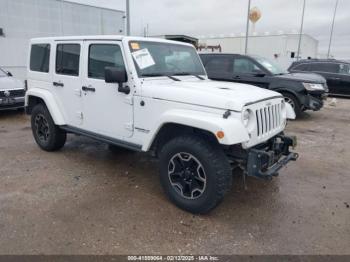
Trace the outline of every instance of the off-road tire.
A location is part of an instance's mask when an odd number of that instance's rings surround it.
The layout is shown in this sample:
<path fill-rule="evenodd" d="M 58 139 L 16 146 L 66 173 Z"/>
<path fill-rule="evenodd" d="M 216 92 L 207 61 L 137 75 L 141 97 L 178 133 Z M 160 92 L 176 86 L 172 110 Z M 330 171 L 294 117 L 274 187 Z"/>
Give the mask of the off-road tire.
<path fill-rule="evenodd" d="M 33 135 L 35 140 L 39 147 L 45 151 L 51 152 L 60 150 L 65 144 L 67 136 L 65 131 L 56 126 L 46 106 L 42 104 L 37 104 L 33 109 L 31 115 L 31 123 Z M 43 135 L 40 135 L 38 130 L 38 118 L 45 122 L 46 129 L 48 130 L 48 135 L 45 136 L 46 140 L 42 139 Z"/>
<path fill-rule="evenodd" d="M 180 208 L 195 214 L 203 214 L 207 213 L 213 209 L 222 201 L 224 196 L 232 186 L 232 170 L 227 158 L 223 151 L 218 144 L 210 142 L 206 139 L 192 135 L 184 135 L 170 140 L 162 149 L 159 155 L 160 181 L 163 188 L 168 197 L 174 204 Z M 206 179 L 206 186 L 204 191 L 197 199 L 188 199 L 182 196 L 173 186 L 170 180 L 169 170 L 169 166 L 173 157 L 180 153 L 188 153 L 195 157 L 201 164 L 205 173 Z"/>
<path fill-rule="evenodd" d="M 298 100 L 293 94 L 287 93 L 283 93 L 283 97 L 284 96 L 286 102 L 290 100 L 293 105 L 292 106 L 295 112 L 297 118 L 301 116 L 303 111 L 299 101 Z"/>

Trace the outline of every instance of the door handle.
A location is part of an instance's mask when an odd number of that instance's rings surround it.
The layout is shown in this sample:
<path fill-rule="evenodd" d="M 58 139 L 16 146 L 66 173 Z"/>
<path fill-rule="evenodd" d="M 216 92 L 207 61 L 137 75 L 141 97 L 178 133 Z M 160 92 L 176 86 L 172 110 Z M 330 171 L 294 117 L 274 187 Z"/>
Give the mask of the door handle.
<path fill-rule="evenodd" d="M 328 78 L 332 80 L 337 80 L 337 81 L 342 79 L 340 78 L 334 77 L 330 77 L 332 78 Z"/>
<path fill-rule="evenodd" d="M 238 80 L 242 78 L 239 76 L 235 76 L 232 78 L 237 79 L 238 79 Z"/>
<path fill-rule="evenodd" d="M 96 89 L 92 87 L 83 86 L 82 89 L 83 91 L 88 92 L 96 92 Z"/>
<path fill-rule="evenodd" d="M 64 84 L 61 82 L 53 82 L 53 85 L 56 87 L 64 87 Z"/>

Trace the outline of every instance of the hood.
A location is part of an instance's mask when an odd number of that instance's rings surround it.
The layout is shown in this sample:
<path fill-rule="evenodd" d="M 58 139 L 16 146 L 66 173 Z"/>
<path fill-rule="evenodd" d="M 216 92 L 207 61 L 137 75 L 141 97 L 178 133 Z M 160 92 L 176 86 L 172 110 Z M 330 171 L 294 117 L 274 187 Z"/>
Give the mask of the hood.
<path fill-rule="evenodd" d="M 11 77 L 0 77 L 0 90 L 17 89 L 24 89 L 24 83 L 21 81 L 15 78 Z"/>
<path fill-rule="evenodd" d="M 311 83 L 324 84 L 326 83 L 326 79 L 320 75 L 312 73 L 288 73 L 290 74 L 277 75 L 276 78 L 290 80 L 294 81 Z"/>
<path fill-rule="evenodd" d="M 164 78 L 159 78 L 157 79 L 147 79 L 143 82 L 142 93 L 143 96 L 176 102 L 227 110 L 238 111 L 242 111 L 243 107 L 248 104 L 275 97 L 282 97 L 279 93 L 260 88 L 254 86 L 236 83 L 207 80 L 189 79 L 182 79 L 182 81 L 165 80 Z"/>

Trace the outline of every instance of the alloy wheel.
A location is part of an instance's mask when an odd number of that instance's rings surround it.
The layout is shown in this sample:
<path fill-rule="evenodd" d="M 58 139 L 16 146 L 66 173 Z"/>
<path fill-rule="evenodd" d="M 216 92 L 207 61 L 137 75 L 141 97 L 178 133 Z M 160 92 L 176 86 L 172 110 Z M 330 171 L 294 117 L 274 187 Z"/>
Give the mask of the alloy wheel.
<path fill-rule="evenodd" d="M 179 194 L 184 198 L 193 200 L 199 198 L 204 192 L 206 188 L 206 180 L 207 180 L 204 168 L 200 161 L 190 153 L 179 153 L 174 155 L 169 162 L 168 169 L 168 176 L 171 184 L 175 191 Z"/>
<path fill-rule="evenodd" d="M 44 115 L 40 114 L 38 114 L 35 118 L 34 122 L 35 124 L 35 130 L 36 134 L 40 141 L 44 142 L 48 142 L 50 135 L 49 125 Z"/>
<path fill-rule="evenodd" d="M 285 99 L 285 102 L 291 105 L 293 109 L 295 109 L 295 105 L 294 101 L 290 98 L 288 97 L 283 98 Z"/>

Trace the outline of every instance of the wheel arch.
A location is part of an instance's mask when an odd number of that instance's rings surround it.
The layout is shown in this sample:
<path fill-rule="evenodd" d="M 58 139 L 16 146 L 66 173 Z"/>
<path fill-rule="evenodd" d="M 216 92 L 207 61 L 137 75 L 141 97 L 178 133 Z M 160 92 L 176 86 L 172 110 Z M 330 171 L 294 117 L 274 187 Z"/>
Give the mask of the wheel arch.
<path fill-rule="evenodd" d="M 289 94 L 294 96 L 301 105 L 303 102 L 301 98 L 302 94 L 298 93 L 297 91 L 285 88 L 274 88 L 273 90 L 282 94 L 282 95 L 285 94 Z"/>
<path fill-rule="evenodd" d="M 25 100 L 26 112 L 27 114 L 31 114 L 32 111 L 34 107 L 38 104 L 42 104 L 46 106 L 53 120 L 56 125 L 65 125 L 65 121 L 63 116 L 60 111 L 58 105 L 55 100 L 53 96 L 49 91 L 45 90 L 38 89 L 36 90 L 31 90 L 27 91 Z"/>
<path fill-rule="evenodd" d="M 242 143 L 249 140 L 249 134 L 240 121 L 236 118 L 231 117 L 225 120 L 223 116 L 209 113 L 186 110 L 172 110 L 172 111 L 165 113 L 160 119 L 149 135 L 147 140 L 143 146 L 143 151 L 148 151 L 152 149 L 161 147 L 163 144 L 176 136 L 184 134 L 193 133 L 200 135 L 210 140 L 211 142 L 223 145 L 232 145 Z M 217 134 L 221 130 L 225 135 L 222 139 L 217 138 Z"/>
<path fill-rule="evenodd" d="M 154 155 L 157 155 L 165 144 L 176 137 L 183 135 L 190 134 L 194 134 L 202 137 L 207 139 L 214 144 L 218 144 L 219 143 L 215 135 L 207 130 L 202 129 L 177 123 L 172 123 L 168 122 L 161 126 L 158 132 L 152 141 L 152 142 L 150 146 L 150 150 L 156 154 Z"/>

